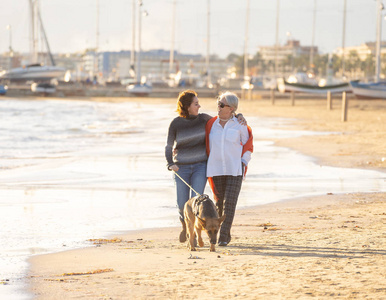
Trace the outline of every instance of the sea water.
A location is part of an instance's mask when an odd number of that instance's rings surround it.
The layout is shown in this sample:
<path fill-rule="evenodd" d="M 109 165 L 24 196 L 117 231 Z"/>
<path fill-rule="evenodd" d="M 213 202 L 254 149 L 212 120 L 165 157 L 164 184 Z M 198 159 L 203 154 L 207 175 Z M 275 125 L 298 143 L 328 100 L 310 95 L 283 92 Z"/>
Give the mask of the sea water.
<path fill-rule="evenodd" d="M 4 98 L 0 103 L 0 218 L 1 222 L 0 239 L 0 299 L 29 299 L 30 295 L 25 292 L 25 277 L 28 269 L 27 258 L 33 255 L 61 251 L 90 245 L 89 239 L 105 237 L 131 230 L 156 227 L 179 226 L 178 222 L 174 186 L 171 173 L 167 171 L 164 150 L 168 126 L 175 115 L 175 108 L 169 105 L 144 104 L 140 102 L 114 103 L 70 100 L 21 100 Z M 249 166 L 247 179 L 243 184 L 238 204 L 239 208 L 274 202 L 293 197 L 331 193 L 386 191 L 385 174 L 375 171 L 326 167 L 316 164 L 313 159 L 286 148 L 275 147 L 267 138 L 286 138 L 318 133 L 306 131 L 280 130 L 272 128 L 285 125 L 291 120 L 248 117 L 248 123 L 253 127 L 255 152 Z"/>

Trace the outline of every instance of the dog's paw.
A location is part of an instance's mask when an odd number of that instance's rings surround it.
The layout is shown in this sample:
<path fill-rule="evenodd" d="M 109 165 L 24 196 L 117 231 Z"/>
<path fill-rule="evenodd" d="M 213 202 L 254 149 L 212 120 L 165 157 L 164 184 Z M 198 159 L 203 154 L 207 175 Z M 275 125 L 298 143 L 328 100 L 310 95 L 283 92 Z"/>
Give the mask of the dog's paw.
<path fill-rule="evenodd" d="M 203 247 L 204 245 L 204 243 L 202 239 L 197 241 L 199 242 L 198 243 L 200 247 Z"/>
<path fill-rule="evenodd" d="M 195 247 L 191 247 L 190 250 L 191 251 L 196 251 L 196 248 Z"/>
<path fill-rule="evenodd" d="M 216 245 L 212 244 L 210 246 L 210 252 L 215 252 L 216 250 L 215 251 L 215 246 Z"/>

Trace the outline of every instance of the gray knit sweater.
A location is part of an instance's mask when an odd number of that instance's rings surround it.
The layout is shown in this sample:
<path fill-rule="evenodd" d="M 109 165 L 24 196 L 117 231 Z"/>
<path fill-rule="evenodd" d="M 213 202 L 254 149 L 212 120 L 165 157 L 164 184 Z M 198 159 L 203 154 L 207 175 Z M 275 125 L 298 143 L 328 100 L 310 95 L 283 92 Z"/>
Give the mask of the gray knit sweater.
<path fill-rule="evenodd" d="M 205 128 L 207 121 L 212 117 L 207 114 L 199 114 L 198 116 L 190 117 L 189 118 L 177 117 L 170 123 L 167 140 L 167 144 L 165 148 L 165 155 L 167 162 L 168 169 L 172 164 L 183 165 L 207 161 L 206 147 L 205 142 Z M 173 156 L 173 149 L 176 149 L 175 153 Z"/>

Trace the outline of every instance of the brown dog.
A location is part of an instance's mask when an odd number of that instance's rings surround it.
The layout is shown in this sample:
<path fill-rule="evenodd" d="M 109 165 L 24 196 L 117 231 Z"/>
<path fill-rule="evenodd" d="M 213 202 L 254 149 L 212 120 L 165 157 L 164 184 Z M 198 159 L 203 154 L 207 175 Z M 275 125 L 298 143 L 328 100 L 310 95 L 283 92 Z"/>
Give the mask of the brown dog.
<path fill-rule="evenodd" d="M 194 242 L 196 234 L 198 238 L 198 243 L 200 247 L 204 247 L 204 243 L 201 236 L 201 231 L 204 230 L 206 231 L 210 240 L 210 251 L 215 251 L 215 245 L 217 241 L 217 236 L 221 223 L 225 220 L 225 215 L 219 217 L 216 207 L 213 202 L 208 195 L 203 194 L 192 198 L 188 200 L 185 204 L 184 209 L 184 217 L 186 225 L 187 231 L 187 236 L 189 240 L 190 251 L 196 251 Z"/>

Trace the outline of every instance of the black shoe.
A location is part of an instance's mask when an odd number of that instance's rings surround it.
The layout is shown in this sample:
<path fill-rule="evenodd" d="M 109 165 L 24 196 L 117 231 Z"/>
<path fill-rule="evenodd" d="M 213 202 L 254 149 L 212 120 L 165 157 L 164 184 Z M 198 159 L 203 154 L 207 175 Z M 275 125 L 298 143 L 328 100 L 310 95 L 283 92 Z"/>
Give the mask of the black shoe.
<path fill-rule="evenodd" d="M 224 241 L 219 241 L 218 244 L 218 246 L 224 247 L 228 245 L 228 243 Z"/>

